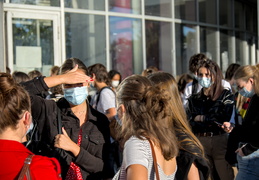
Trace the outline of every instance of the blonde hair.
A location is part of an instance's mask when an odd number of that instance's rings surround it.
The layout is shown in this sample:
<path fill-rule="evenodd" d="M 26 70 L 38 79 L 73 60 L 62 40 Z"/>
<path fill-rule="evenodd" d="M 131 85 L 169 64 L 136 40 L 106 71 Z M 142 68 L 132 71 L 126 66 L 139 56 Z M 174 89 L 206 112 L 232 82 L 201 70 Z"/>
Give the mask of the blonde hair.
<path fill-rule="evenodd" d="M 257 66 L 247 65 L 246 66 L 242 66 L 239 68 L 237 70 L 234 75 L 234 79 L 236 80 L 240 79 L 246 82 L 250 79 L 248 78 L 253 78 L 254 80 L 254 91 L 258 96 L 259 94 L 259 88 L 257 84 L 259 84 L 259 68 Z"/>
<path fill-rule="evenodd" d="M 140 139 L 149 138 L 158 146 L 159 146 L 163 155 L 166 160 L 169 160 L 178 155 L 179 146 L 172 123 L 172 119 L 174 119 L 171 106 L 171 95 L 165 90 L 158 87 L 154 87 L 151 83 L 146 77 L 138 75 L 132 75 L 123 80 L 117 89 L 117 105 L 123 104 L 125 108 L 125 112 L 122 118 L 122 126 L 121 135 L 125 141 L 131 137 L 131 136 L 135 136 Z"/>
<path fill-rule="evenodd" d="M 174 129 L 175 129 L 178 139 L 180 149 L 182 149 L 192 154 L 194 154 L 198 156 L 205 157 L 203 147 L 200 142 L 197 138 L 193 133 L 187 119 L 186 113 L 183 105 L 181 99 L 178 89 L 178 87 L 175 79 L 171 74 L 164 72 L 158 72 L 148 76 L 148 77 L 155 86 L 158 86 L 164 90 L 169 92 L 171 97 L 169 102 L 171 111 L 172 111 L 172 124 Z"/>

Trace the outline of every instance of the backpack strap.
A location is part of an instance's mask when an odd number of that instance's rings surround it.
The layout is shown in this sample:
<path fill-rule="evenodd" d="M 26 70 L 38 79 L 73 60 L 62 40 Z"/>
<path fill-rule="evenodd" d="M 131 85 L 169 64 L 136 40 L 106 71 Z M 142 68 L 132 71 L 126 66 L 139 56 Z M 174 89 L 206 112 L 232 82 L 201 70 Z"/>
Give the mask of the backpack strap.
<path fill-rule="evenodd" d="M 30 169 L 29 169 L 32 159 L 34 155 L 32 153 L 31 155 L 27 155 L 29 156 L 25 159 L 24 164 L 21 171 L 19 176 L 18 179 L 19 180 L 23 180 L 23 179 L 26 174 L 27 180 L 31 180 L 32 178 L 31 179 Z"/>
<path fill-rule="evenodd" d="M 61 115 L 61 111 L 57 105 L 58 120 L 57 118 L 58 132 L 58 134 L 62 134 L 62 126 Z"/>

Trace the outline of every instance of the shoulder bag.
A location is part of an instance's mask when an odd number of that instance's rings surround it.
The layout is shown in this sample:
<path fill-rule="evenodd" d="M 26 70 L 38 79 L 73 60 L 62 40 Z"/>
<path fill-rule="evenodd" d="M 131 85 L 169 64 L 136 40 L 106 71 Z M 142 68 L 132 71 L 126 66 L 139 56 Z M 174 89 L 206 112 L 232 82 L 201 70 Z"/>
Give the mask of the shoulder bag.
<path fill-rule="evenodd" d="M 28 180 L 32 180 L 31 174 L 30 173 L 30 169 L 29 169 L 32 159 L 34 155 L 27 155 L 29 156 L 25 159 L 24 164 L 21 171 L 19 176 L 18 179 L 19 180 L 23 180 L 24 178 L 25 175 L 27 179 Z"/>
<path fill-rule="evenodd" d="M 152 142 L 151 143 L 150 139 L 147 140 L 149 141 L 151 148 L 152 152 L 153 162 L 155 170 L 156 178 L 158 180 L 160 180 L 158 169 L 157 161 L 154 149 Z"/>

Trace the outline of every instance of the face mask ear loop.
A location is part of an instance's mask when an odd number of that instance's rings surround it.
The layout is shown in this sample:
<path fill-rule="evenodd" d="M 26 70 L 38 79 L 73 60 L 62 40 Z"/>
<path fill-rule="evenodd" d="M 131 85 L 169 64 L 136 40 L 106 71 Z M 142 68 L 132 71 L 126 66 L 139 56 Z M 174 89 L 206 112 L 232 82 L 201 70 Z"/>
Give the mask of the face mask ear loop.
<path fill-rule="evenodd" d="M 25 146 L 27 147 L 31 144 L 33 136 L 35 135 L 36 130 L 37 126 L 37 122 L 32 120 L 34 124 L 34 126 L 30 133 L 29 139 L 26 144 Z M 37 141 L 37 140 L 36 139 L 36 141 Z"/>

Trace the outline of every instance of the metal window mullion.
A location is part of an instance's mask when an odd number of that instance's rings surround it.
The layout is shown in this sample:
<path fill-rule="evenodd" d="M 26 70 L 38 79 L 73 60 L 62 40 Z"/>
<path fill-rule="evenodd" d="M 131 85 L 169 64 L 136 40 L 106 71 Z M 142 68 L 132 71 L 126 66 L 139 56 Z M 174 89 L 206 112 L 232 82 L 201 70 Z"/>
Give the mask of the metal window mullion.
<path fill-rule="evenodd" d="M 64 0 L 61 0 L 61 4 L 60 17 L 60 25 L 61 27 L 59 28 L 60 32 L 59 36 L 62 38 L 60 38 L 61 46 L 61 60 L 59 62 L 60 66 L 63 62 L 64 60 L 65 62 L 66 56 L 66 38 L 65 33 L 66 29 L 65 20 L 65 15 L 64 4 Z"/>
<path fill-rule="evenodd" d="M 145 28 L 146 30 L 145 23 L 145 7 L 144 0 L 141 0 L 141 10 L 142 8 L 141 12 L 142 10 L 141 16 L 142 14 L 142 37 L 143 35 L 142 39 L 143 43 L 142 44 L 143 52 L 142 50 L 143 54 L 143 69 L 144 69 L 148 68 L 145 66 L 147 66 L 146 59 L 146 51 L 147 53 L 146 44 L 146 35 Z"/>
<path fill-rule="evenodd" d="M 108 7 L 109 0 L 105 0 L 105 20 L 106 32 L 105 30 L 106 34 L 106 61 L 107 59 L 106 64 L 107 70 L 108 72 L 111 68 L 111 64 L 112 62 L 111 63 L 110 52 L 110 31 L 109 26 L 110 28 L 109 23 L 109 12 L 108 14 L 109 8 L 108 10 L 109 5 Z"/>
<path fill-rule="evenodd" d="M 176 66 L 176 45 L 175 30 L 175 10 L 174 12 L 175 8 L 174 1 L 172 0 L 172 6 L 171 4 L 172 12 L 172 19 L 171 23 L 172 31 L 172 49 L 171 54 L 172 62 L 171 66 L 172 64 L 171 68 L 172 66 L 172 74 L 176 77 L 177 72 L 175 71 L 177 71 Z"/>
<path fill-rule="evenodd" d="M 220 59 L 221 61 L 220 46 L 220 35 L 219 20 L 219 0 L 216 0 L 216 24 L 217 28 L 216 26 L 216 60 L 215 60 L 220 67 L 222 68 L 221 66 Z"/>

